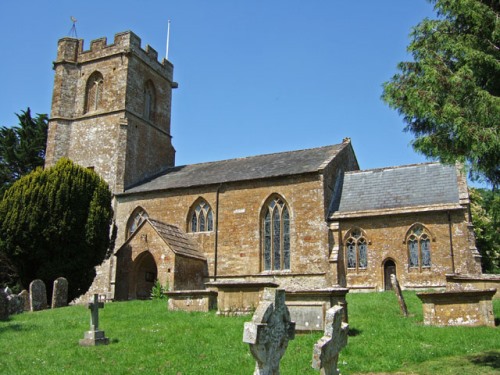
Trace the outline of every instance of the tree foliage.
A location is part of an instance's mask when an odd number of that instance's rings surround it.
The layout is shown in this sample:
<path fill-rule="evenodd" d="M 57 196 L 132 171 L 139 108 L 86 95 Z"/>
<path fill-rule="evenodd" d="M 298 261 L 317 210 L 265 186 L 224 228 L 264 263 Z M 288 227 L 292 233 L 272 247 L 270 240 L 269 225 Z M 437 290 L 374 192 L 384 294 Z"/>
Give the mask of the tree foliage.
<path fill-rule="evenodd" d="M 500 193 L 497 191 L 492 191 L 485 189 L 470 189 L 471 207 L 472 221 L 475 229 L 476 237 L 476 244 L 482 256 L 482 266 L 483 272 L 492 273 L 500 273 Z"/>
<path fill-rule="evenodd" d="M 9 127 L 4 126 L 0 128 L 0 196 L 17 180 L 22 176 L 30 172 L 36 168 L 44 165 L 46 141 L 47 140 L 48 118 L 46 114 L 38 114 L 34 119 L 31 115 L 30 107 L 27 110 L 15 115 L 19 118 L 19 126 Z"/>
<path fill-rule="evenodd" d="M 54 167 L 44 170 L 40 168 L 21 178 L 5 193 L 4 198 L 0 203 L 0 228 L 2 235 L 0 239 L 0 252 L 4 253 L 16 268 L 22 285 L 26 288 L 32 280 L 37 278 L 42 279 L 50 290 L 54 279 L 61 276 L 66 277 L 69 283 L 69 298 L 72 299 L 87 291 L 95 276 L 94 267 L 103 261 L 110 250 L 110 226 L 112 218 L 111 200 L 112 196 L 107 184 L 93 171 L 76 165 L 67 159 L 61 159 Z"/>
<path fill-rule="evenodd" d="M 398 64 L 399 72 L 384 84 L 383 100 L 402 115 L 406 124 L 405 130 L 414 134 L 415 138 L 412 143 L 415 150 L 429 157 L 439 159 L 448 164 L 458 160 L 466 163 L 472 177 L 492 184 L 494 189 L 500 182 L 500 3 L 496 0 L 427 0 L 434 4 L 438 19 L 425 19 L 413 29 L 408 50 L 415 60 Z"/>

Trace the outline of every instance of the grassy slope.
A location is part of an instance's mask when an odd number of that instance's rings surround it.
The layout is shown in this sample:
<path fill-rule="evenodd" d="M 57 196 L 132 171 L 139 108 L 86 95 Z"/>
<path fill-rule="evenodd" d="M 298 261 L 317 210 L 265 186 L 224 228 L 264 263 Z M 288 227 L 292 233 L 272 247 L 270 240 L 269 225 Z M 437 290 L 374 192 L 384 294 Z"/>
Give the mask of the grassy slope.
<path fill-rule="evenodd" d="M 79 306 L 14 316 L 7 322 L 0 322 L 0 374 L 88 374 L 92 373 L 107 374 L 252 374 L 254 364 L 247 346 L 241 342 L 243 323 L 250 317 L 228 318 L 218 317 L 214 314 L 171 312 L 165 311 L 165 302 L 135 301 L 109 304 L 100 313 L 101 326 L 111 340 L 111 345 L 92 348 L 79 347 L 78 342 L 88 328 L 89 313 L 86 308 Z M 397 301 L 393 293 L 353 294 L 348 297 L 351 334 L 348 346 L 341 354 L 339 366 L 343 374 L 401 371 L 423 374 L 491 374 L 500 373 L 500 328 L 443 327 L 423 327 L 421 305 L 413 292 L 405 293 L 411 317 L 406 319 L 400 316 Z M 282 363 L 281 374 L 318 374 L 310 368 L 313 343 L 322 335 L 317 333 L 297 336 L 290 344 Z M 495 301 L 495 310 L 499 319 L 500 301 Z"/>

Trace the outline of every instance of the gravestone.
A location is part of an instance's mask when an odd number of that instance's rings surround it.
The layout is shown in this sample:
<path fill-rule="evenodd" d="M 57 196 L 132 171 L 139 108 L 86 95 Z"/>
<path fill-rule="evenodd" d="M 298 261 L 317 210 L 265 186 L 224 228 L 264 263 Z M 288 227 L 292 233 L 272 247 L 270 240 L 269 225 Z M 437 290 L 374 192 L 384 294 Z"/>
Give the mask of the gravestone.
<path fill-rule="evenodd" d="M 24 310 L 24 306 L 21 297 L 13 293 L 10 288 L 6 287 L 4 291 L 5 295 L 7 296 L 8 304 L 9 315 L 18 314 L 22 313 Z"/>
<path fill-rule="evenodd" d="M 392 287 L 398 299 L 402 314 L 406 317 L 408 316 L 408 312 L 406 304 L 398 281 L 395 274 L 390 275 Z"/>
<path fill-rule="evenodd" d="M 9 312 L 8 299 L 6 294 L 3 289 L 0 289 L 0 320 L 7 320 L 9 317 Z"/>
<path fill-rule="evenodd" d="M 30 284 L 30 303 L 31 311 L 38 311 L 43 310 L 47 308 L 47 297 L 46 288 L 44 282 L 39 279 L 35 279 Z"/>
<path fill-rule="evenodd" d="M 99 308 L 104 308 L 104 303 L 99 301 L 99 295 L 94 293 L 93 302 L 88 303 L 88 307 L 91 311 L 90 330 L 84 333 L 84 339 L 79 340 L 79 344 L 82 346 L 88 346 L 105 345 L 109 344 L 109 339 L 105 337 L 104 331 L 99 330 Z"/>
<path fill-rule="evenodd" d="M 320 370 L 320 375 L 338 375 L 339 371 L 337 367 L 339 354 L 342 348 L 343 348 L 347 345 L 348 331 L 349 327 L 347 323 L 343 323 L 343 307 L 339 306 L 335 306 L 327 310 L 325 322 L 324 336 L 320 338 L 313 348 L 312 367 L 315 369 Z"/>
<path fill-rule="evenodd" d="M 246 322 L 244 326 L 243 342 L 248 343 L 252 354 L 256 361 L 256 365 L 254 375 L 279 375 L 280 360 L 284 355 L 288 345 L 288 341 L 294 339 L 295 333 L 295 322 L 291 322 L 289 311 L 285 303 L 285 290 L 272 288 L 264 288 L 263 296 L 254 314 L 251 322 Z"/>
<path fill-rule="evenodd" d="M 21 291 L 18 296 L 21 298 L 23 306 L 23 311 L 30 311 L 30 296 L 28 291 L 24 289 L 24 290 Z"/>
<path fill-rule="evenodd" d="M 52 302 L 51 307 L 52 309 L 67 306 L 68 302 L 68 281 L 64 277 L 60 277 L 55 280 L 53 285 Z"/>

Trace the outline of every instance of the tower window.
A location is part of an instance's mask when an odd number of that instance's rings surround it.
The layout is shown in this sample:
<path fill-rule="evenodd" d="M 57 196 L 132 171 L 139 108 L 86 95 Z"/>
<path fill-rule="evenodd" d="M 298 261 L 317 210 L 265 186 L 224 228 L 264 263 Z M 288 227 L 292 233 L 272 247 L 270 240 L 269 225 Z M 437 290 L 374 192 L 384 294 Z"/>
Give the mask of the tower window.
<path fill-rule="evenodd" d="M 152 82 L 151 80 L 147 81 L 144 87 L 144 118 L 149 121 L 154 121 L 155 107 L 156 97 L 155 92 L 155 88 Z"/>
<path fill-rule="evenodd" d="M 90 76 L 87 82 L 86 90 L 85 103 L 85 112 L 91 112 L 101 108 L 102 106 L 103 78 L 102 74 L 97 71 Z"/>
<path fill-rule="evenodd" d="M 290 270 L 290 219 L 289 210 L 285 202 L 281 197 L 275 196 L 269 200 L 264 209 L 262 224 L 262 230 L 263 236 L 262 240 L 263 256 L 263 268 L 265 271 L 274 270 Z"/>

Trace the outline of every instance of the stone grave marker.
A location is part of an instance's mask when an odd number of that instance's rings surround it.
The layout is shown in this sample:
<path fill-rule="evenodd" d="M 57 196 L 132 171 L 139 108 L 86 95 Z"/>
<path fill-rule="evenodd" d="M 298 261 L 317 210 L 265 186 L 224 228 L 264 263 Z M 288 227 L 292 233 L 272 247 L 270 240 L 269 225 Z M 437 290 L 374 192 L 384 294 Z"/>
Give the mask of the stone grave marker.
<path fill-rule="evenodd" d="M 349 324 L 343 322 L 343 307 L 337 305 L 329 309 L 326 314 L 325 323 L 324 336 L 320 338 L 313 348 L 312 367 L 315 369 L 320 370 L 320 375 L 338 375 L 339 371 L 337 367 L 339 354 L 342 348 L 344 348 L 347 344 Z"/>
<path fill-rule="evenodd" d="M 30 311 L 30 296 L 28 291 L 24 289 L 17 295 L 21 298 L 23 306 L 23 311 Z"/>
<path fill-rule="evenodd" d="M 264 288 L 263 296 L 254 314 L 251 322 L 246 322 L 244 326 L 243 342 L 248 343 L 252 354 L 256 361 L 254 375 L 279 375 L 280 360 L 284 355 L 288 345 L 288 341 L 294 339 L 295 335 L 295 322 L 291 322 L 289 310 L 285 304 L 285 290 L 272 288 Z"/>
<path fill-rule="evenodd" d="M 406 317 L 408 316 L 408 312 L 406 304 L 398 281 L 395 274 L 390 275 L 392 287 L 398 299 L 402 314 Z"/>
<path fill-rule="evenodd" d="M 53 285 L 52 302 L 51 307 L 52 309 L 67 306 L 68 302 L 68 283 L 67 279 L 63 277 L 60 277 L 55 280 Z"/>
<path fill-rule="evenodd" d="M 18 314 L 22 313 L 24 310 L 23 299 L 22 301 L 21 297 L 13 293 L 10 288 L 6 287 L 4 291 L 5 295 L 7 296 L 8 304 L 9 315 Z"/>
<path fill-rule="evenodd" d="M 90 330 L 84 333 L 84 338 L 79 341 L 80 346 L 88 346 L 105 345 L 109 344 L 109 339 L 105 337 L 104 331 L 99 330 L 99 308 L 104 308 L 104 303 L 99 301 L 99 295 L 94 293 L 93 302 L 88 303 L 88 307 L 91 311 Z"/>
<path fill-rule="evenodd" d="M 39 279 L 35 279 L 30 284 L 30 303 L 31 311 L 36 311 L 43 310 L 47 308 L 47 297 L 46 288 L 44 282 Z"/>
<path fill-rule="evenodd" d="M 3 289 L 0 289 L 0 320 L 7 320 L 9 317 L 9 308 L 7 295 Z"/>

